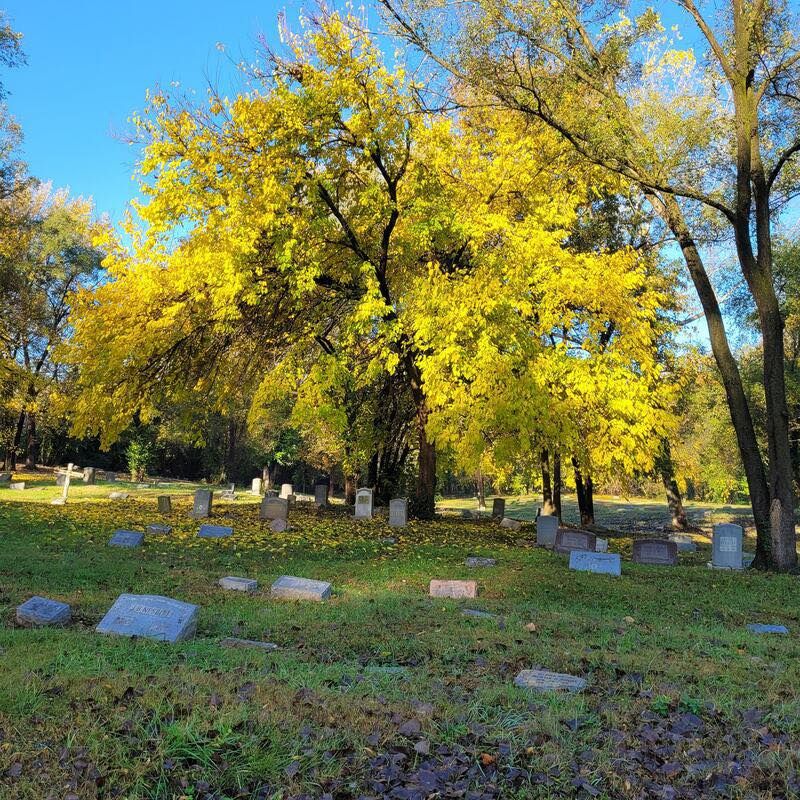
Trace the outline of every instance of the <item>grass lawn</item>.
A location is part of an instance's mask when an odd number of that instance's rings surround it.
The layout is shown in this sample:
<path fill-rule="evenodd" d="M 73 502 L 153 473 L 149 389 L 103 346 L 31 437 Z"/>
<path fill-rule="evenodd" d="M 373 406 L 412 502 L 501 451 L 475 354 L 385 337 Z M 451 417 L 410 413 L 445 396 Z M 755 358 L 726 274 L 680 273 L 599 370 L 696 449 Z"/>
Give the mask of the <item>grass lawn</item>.
<path fill-rule="evenodd" d="M 65 508 L 48 504 L 60 492 L 49 478 L 23 492 L 0 489 L 0 799 L 50 798 L 464 798 L 672 798 L 697 797 L 786 798 L 800 793 L 800 584 L 797 577 L 708 571 L 709 547 L 705 540 L 674 569 L 624 564 L 621 578 L 569 572 L 565 558 L 531 546 L 532 527 L 515 533 L 487 520 L 461 520 L 456 514 L 396 531 L 383 520 L 355 522 L 343 507 L 318 513 L 310 504 L 296 508 L 288 532 L 276 535 L 258 521 L 256 497 L 215 502 L 213 521 L 235 527 L 230 540 L 197 539 L 198 523 L 189 518 L 191 485 L 173 487 L 172 537 L 148 537 L 140 550 L 109 549 L 107 542 L 115 528 L 139 529 L 160 520 L 155 499 L 164 489 L 133 490 L 129 500 L 110 501 L 107 494 L 126 485 L 74 486 Z M 120 592 L 162 594 L 201 606 L 197 638 L 179 645 L 101 636 L 93 630 Z M 638 518 L 655 528 L 657 504 L 600 499 L 598 521 L 622 531 L 609 546 L 628 559 Z M 65 629 L 28 629 L 15 626 L 14 608 L 34 593 L 65 601 L 73 606 L 73 620 Z M 586 677 L 590 685 L 581 695 L 539 695 L 513 687 L 517 671 L 537 667 Z M 327 580 L 335 586 L 332 600 L 323 604 L 270 601 L 269 584 L 282 573 Z M 477 578 L 477 601 L 434 600 L 426 595 L 430 578 Z M 227 574 L 258 578 L 261 590 L 254 596 L 222 591 L 216 581 Z M 224 649 L 218 642 L 228 636 L 275 642 L 275 652 Z M 784 623 L 790 636 L 756 636 L 745 629 L 748 622 Z M 466 555 L 496 556 L 497 567 L 471 570 L 463 565 Z M 488 610 L 494 617 L 464 617 L 463 608 Z M 521 501 L 506 512 L 519 517 L 533 504 Z M 716 512 L 737 517 L 739 508 Z"/>

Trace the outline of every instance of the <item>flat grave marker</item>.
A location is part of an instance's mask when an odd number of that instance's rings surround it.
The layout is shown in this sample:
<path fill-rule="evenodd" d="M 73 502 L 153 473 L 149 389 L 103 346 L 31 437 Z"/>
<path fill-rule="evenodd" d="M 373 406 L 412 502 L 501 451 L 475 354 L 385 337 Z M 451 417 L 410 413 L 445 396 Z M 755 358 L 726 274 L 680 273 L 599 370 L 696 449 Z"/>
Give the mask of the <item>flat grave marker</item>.
<path fill-rule="evenodd" d="M 599 553 L 588 551 L 575 550 L 570 552 L 569 569 L 577 571 L 582 571 L 615 576 L 621 576 L 621 556 L 617 553 Z"/>
<path fill-rule="evenodd" d="M 560 529 L 556 535 L 554 546 L 555 551 L 562 554 L 568 554 L 575 550 L 592 552 L 596 552 L 596 536 L 592 533 L 587 531 L 567 529 Z"/>
<path fill-rule="evenodd" d="M 71 608 L 69 604 L 39 596 L 33 596 L 16 608 L 16 620 L 17 624 L 31 626 L 64 625 L 71 619 Z"/>
<path fill-rule="evenodd" d="M 196 631 L 199 610 L 198 606 L 163 596 L 148 595 L 121 594 L 100 622 L 95 630 L 100 633 L 132 637 L 141 637 L 174 643 L 192 638 Z"/>
<path fill-rule="evenodd" d="M 755 623 L 747 625 L 747 629 L 751 632 L 757 634 L 771 634 L 788 635 L 789 631 L 787 627 L 782 625 Z"/>
<path fill-rule="evenodd" d="M 226 637 L 220 641 L 220 646 L 228 648 L 236 648 L 259 649 L 265 651 L 273 651 L 279 649 L 277 644 L 233 637 Z"/>
<path fill-rule="evenodd" d="M 712 567 L 739 570 L 743 568 L 743 553 L 742 549 L 744 532 L 741 526 L 730 523 L 722 523 L 714 526 L 712 536 Z"/>
<path fill-rule="evenodd" d="M 511 530 L 515 531 L 519 531 L 523 525 L 522 521 L 514 519 L 507 517 L 503 517 L 500 523 L 501 527 Z"/>
<path fill-rule="evenodd" d="M 157 524 L 151 524 L 147 526 L 146 531 L 148 535 L 169 535 L 172 531 L 172 527 L 168 525 L 164 524 Z"/>
<path fill-rule="evenodd" d="M 123 500 L 128 499 L 129 493 L 122 491 L 113 491 L 109 493 L 109 499 L 114 500 Z"/>
<path fill-rule="evenodd" d="M 579 692 L 586 688 L 587 684 L 585 679 L 567 674 L 557 673 L 544 670 L 522 670 L 515 678 L 514 683 L 516 687 L 543 692 L 552 691 L 560 691 Z"/>
<path fill-rule="evenodd" d="M 429 585 L 429 595 L 433 597 L 449 598 L 454 599 L 470 598 L 471 599 L 477 597 L 477 582 L 473 580 L 442 580 L 432 579 Z"/>
<path fill-rule="evenodd" d="M 674 566 L 678 564 L 678 548 L 676 543 L 668 540 L 658 539 L 634 539 L 633 544 L 633 554 L 632 559 L 634 563 L 641 564 L 667 566 Z"/>
<path fill-rule="evenodd" d="M 218 583 L 220 587 L 224 589 L 245 592 L 255 592 L 258 587 L 258 580 L 233 576 L 227 576 L 219 579 Z"/>
<path fill-rule="evenodd" d="M 559 525 L 559 521 L 558 517 L 549 515 L 541 515 L 536 519 L 537 531 L 536 544 L 540 546 L 549 547 L 554 547 Z"/>
<path fill-rule="evenodd" d="M 225 538 L 233 535 L 233 528 L 231 527 L 218 525 L 205 524 L 201 525 L 197 535 L 201 538 Z"/>
<path fill-rule="evenodd" d="M 271 586 L 271 596 L 280 599 L 323 601 L 331 596 L 332 588 L 330 583 L 316 580 L 284 575 L 279 577 Z"/>
<path fill-rule="evenodd" d="M 470 556 L 465 559 L 465 565 L 470 568 L 483 567 L 492 567 L 496 566 L 496 559 L 488 557 L 480 557 Z"/>
<path fill-rule="evenodd" d="M 406 527 L 408 519 L 408 502 L 404 497 L 390 500 L 389 509 L 389 525 L 392 527 Z"/>
<path fill-rule="evenodd" d="M 20 491 L 24 491 L 26 487 L 26 481 L 20 481 L 18 482 L 13 482 L 9 483 L 9 489 L 14 490 Z"/>
<path fill-rule="evenodd" d="M 126 530 L 116 530 L 109 541 L 109 546 L 125 548 L 135 548 L 143 545 L 144 534 L 141 532 Z"/>

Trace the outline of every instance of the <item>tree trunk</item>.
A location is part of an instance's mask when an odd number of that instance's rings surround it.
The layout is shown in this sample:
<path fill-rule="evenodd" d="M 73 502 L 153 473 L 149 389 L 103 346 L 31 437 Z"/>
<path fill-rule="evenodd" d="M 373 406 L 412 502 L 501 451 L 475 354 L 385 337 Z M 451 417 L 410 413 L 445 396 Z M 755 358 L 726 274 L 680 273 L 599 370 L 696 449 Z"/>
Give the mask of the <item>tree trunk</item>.
<path fill-rule="evenodd" d="M 12 444 L 10 451 L 10 469 L 13 470 L 17 468 L 17 461 L 21 443 L 25 419 L 25 412 L 23 411 L 18 416 Z"/>
<path fill-rule="evenodd" d="M 671 456 L 671 448 L 668 439 L 664 438 L 661 443 L 660 451 L 656 461 L 656 467 L 661 477 L 664 487 L 671 518 L 672 527 L 679 530 L 688 530 L 690 526 L 683 506 L 681 493 L 675 479 L 674 466 Z"/>
<path fill-rule="evenodd" d="M 562 517 L 562 496 L 561 491 L 562 487 L 561 464 L 560 452 L 556 450 L 553 455 L 553 504 L 555 514 L 560 521 Z"/>
<path fill-rule="evenodd" d="M 25 461 L 26 469 L 32 470 L 36 470 L 38 461 L 39 451 L 39 444 L 37 430 L 36 413 L 27 413 L 27 426 L 25 450 Z"/>
<path fill-rule="evenodd" d="M 357 489 L 358 489 L 358 476 L 351 473 L 346 473 L 344 476 L 344 485 L 345 505 L 355 505 Z"/>
<path fill-rule="evenodd" d="M 540 454 L 540 459 L 542 478 L 542 495 L 543 499 L 542 506 L 542 514 L 550 516 L 554 515 L 555 507 L 553 501 L 553 496 L 550 471 L 549 454 L 547 450 L 542 450 Z"/>
<path fill-rule="evenodd" d="M 481 469 L 479 469 L 477 479 L 477 487 L 478 505 L 479 509 L 485 508 L 485 480 Z"/>
<path fill-rule="evenodd" d="M 594 525 L 593 492 L 593 488 L 591 476 L 589 475 L 584 476 L 579 467 L 577 460 L 573 458 L 574 473 L 580 517 L 580 525 L 585 526 Z"/>
<path fill-rule="evenodd" d="M 428 409 L 424 406 L 419 415 L 418 429 L 419 441 L 418 468 L 416 497 L 414 510 L 417 517 L 421 519 L 432 519 L 435 514 L 436 468 L 436 453 L 435 444 L 428 439 L 426 429 Z"/>

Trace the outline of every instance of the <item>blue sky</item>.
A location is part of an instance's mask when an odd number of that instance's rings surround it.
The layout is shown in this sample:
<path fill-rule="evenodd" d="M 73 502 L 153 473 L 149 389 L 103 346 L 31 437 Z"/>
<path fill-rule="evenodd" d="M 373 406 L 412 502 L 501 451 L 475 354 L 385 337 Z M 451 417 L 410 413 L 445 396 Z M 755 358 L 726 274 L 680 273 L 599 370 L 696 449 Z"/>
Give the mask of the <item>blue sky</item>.
<path fill-rule="evenodd" d="M 207 77 L 214 78 L 220 71 L 230 75 L 228 59 L 254 55 L 258 35 L 264 33 L 272 43 L 277 41 L 277 13 L 287 5 L 268 0 L 133 0 L 129 2 L 89 0 L 12 0 L 3 4 L 16 30 L 22 33 L 28 65 L 4 72 L 3 81 L 11 93 L 7 103 L 24 131 L 24 156 L 34 176 L 70 188 L 73 194 L 94 197 L 98 212 L 107 212 L 117 221 L 136 190 L 132 177 L 137 151 L 119 139 L 129 130 L 128 120 L 132 112 L 143 107 L 146 88 L 175 81 L 202 90 Z M 227 57 L 216 49 L 217 42 L 226 44 Z"/>

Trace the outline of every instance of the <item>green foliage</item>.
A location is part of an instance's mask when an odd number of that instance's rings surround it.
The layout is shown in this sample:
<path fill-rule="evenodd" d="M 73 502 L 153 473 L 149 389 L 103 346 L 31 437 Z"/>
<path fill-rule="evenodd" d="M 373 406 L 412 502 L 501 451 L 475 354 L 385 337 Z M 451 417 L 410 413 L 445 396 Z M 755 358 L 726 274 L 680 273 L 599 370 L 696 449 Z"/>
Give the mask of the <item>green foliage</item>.
<path fill-rule="evenodd" d="M 151 465 L 153 461 L 153 443 L 141 438 L 135 438 L 128 445 L 126 449 L 126 457 L 128 469 L 133 481 L 142 481 L 145 477 L 148 469 Z"/>

